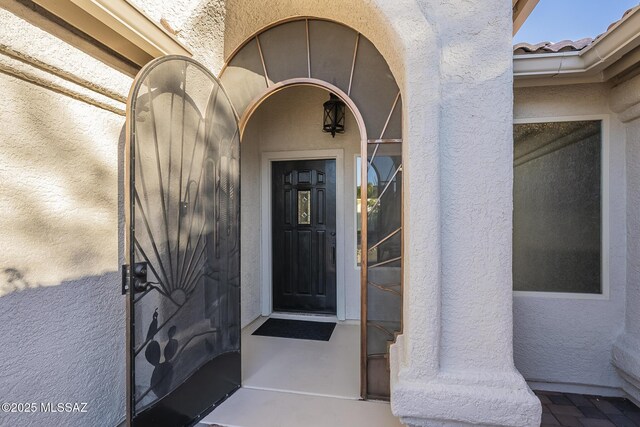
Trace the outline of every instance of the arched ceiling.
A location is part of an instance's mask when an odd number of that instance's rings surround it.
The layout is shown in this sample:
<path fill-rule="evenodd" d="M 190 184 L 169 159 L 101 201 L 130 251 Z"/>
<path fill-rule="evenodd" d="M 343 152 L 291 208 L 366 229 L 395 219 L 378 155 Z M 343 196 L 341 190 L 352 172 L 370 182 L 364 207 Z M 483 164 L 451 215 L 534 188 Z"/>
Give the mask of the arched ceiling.
<path fill-rule="evenodd" d="M 352 100 L 362 116 L 366 129 L 368 139 L 402 139 L 402 104 L 399 87 L 384 57 L 368 39 L 358 32 L 337 22 L 314 18 L 295 18 L 268 27 L 261 32 L 250 37 L 232 54 L 221 72 L 220 77 L 240 117 L 274 87 L 293 81 L 300 81 L 305 79 L 322 81 L 338 88 Z"/>

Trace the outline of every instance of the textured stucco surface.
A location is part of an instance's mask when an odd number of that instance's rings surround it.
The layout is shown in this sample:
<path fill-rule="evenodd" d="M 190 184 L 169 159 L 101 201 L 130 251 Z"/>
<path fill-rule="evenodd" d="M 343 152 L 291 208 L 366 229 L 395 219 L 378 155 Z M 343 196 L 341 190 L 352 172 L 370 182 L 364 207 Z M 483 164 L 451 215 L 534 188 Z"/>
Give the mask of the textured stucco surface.
<path fill-rule="evenodd" d="M 440 255 L 439 271 L 426 271 L 415 264 L 437 256 L 424 242 L 433 238 L 433 233 L 422 234 L 433 222 L 427 217 L 419 225 L 410 220 L 409 278 L 411 290 L 417 286 L 428 288 L 432 278 L 439 278 L 439 286 L 432 287 L 432 292 L 405 299 L 405 322 L 425 321 L 427 325 L 411 327 L 392 354 L 392 369 L 398 369 L 398 379 L 392 378 L 392 407 L 410 425 L 435 425 L 455 422 L 501 425 L 537 425 L 541 407 L 513 366 L 512 350 L 511 251 L 512 171 L 512 76 L 511 37 L 505 30 L 511 27 L 510 3 L 503 1 L 436 2 L 420 1 L 419 5 L 435 33 L 435 39 L 430 40 L 431 52 L 437 52 L 439 71 L 429 66 L 425 75 L 440 75 L 439 93 L 435 99 L 424 99 L 421 106 L 435 105 L 439 111 L 437 147 L 439 190 L 416 200 L 410 184 L 409 218 L 420 215 L 413 207 L 424 209 L 439 195 L 439 245 L 435 249 Z M 422 176 L 433 165 L 424 160 L 435 154 L 419 148 L 424 138 L 408 142 L 410 183 Z M 396 358 L 405 360 L 408 366 L 394 366 Z"/>
<path fill-rule="evenodd" d="M 543 383 L 542 387 L 580 391 L 579 386 L 600 386 L 603 393 L 613 393 L 622 384 L 611 362 L 612 345 L 622 330 L 624 321 L 626 276 L 625 271 L 626 232 L 625 227 L 625 138 L 623 125 L 609 107 L 609 89 L 605 84 L 583 85 L 522 88 L 515 90 L 514 119 L 566 118 L 572 117 L 577 120 L 581 117 L 601 118 L 607 120 L 603 129 L 603 150 L 609 153 L 608 165 L 603 165 L 603 173 L 609 172 L 602 182 L 609 183 L 602 191 L 609 194 L 608 210 L 610 219 L 603 226 L 603 230 L 609 232 L 609 246 L 603 249 L 603 262 L 608 261 L 608 274 L 603 276 L 603 283 L 608 283 L 608 298 L 590 299 L 575 297 L 514 296 L 514 345 L 516 366 L 528 380 Z"/>
<path fill-rule="evenodd" d="M 8 48 L 23 55 L 64 71 L 78 78 L 88 81 L 99 87 L 103 87 L 126 98 L 131 82 L 131 78 L 116 70 L 107 66 L 93 57 L 84 53 L 77 48 L 63 42 L 53 34 L 35 26 L 7 10 L 0 8 L 0 20 L 3 24 L 0 28 L 0 46 L 3 50 Z M 16 13 L 20 11 L 20 7 L 15 6 Z"/>
<path fill-rule="evenodd" d="M 123 121 L 122 117 L 5 75 L 0 75 L 3 97 L 0 112 L 4 126 L 0 127 L 3 155 L 0 161 L 0 275 L 4 296 L 0 297 L 0 334 L 3 338 L 0 362 L 0 386 L 4 402 L 84 402 L 88 404 L 86 414 L 0 414 L 0 425 L 43 425 L 52 421 L 67 426 L 114 425 L 124 412 L 124 305 L 119 290 L 119 231 L 118 150 Z"/>
<path fill-rule="evenodd" d="M 0 326 L 3 345 L 0 351 L 0 388 L 3 402 L 42 403 L 87 403 L 86 413 L 58 414 L 0 414 L 0 425 L 36 426 L 54 423 L 67 426 L 116 425 L 124 416 L 125 369 L 124 364 L 125 319 L 123 297 L 119 294 L 122 232 L 122 190 L 121 173 L 124 119 L 122 115 L 130 78 L 6 10 L 0 10 L 0 56 L 2 99 L 0 106 L 2 153 L 0 160 Z M 11 10 L 18 13 L 21 6 L 14 4 Z"/>
<path fill-rule="evenodd" d="M 62 41 L 57 37 L 71 34 L 67 31 L 31 11 L 26 7 L 16 2 L 1 1 L 0 6 L 0 19 L 4 25 L 0 28 L 0 67 L 5 73 L 47 88 L 106 110 L 124 116 L 126 98 L 131 78 L 103 63 L 92 56 L 97 48 L 89 44 L 87 53 Z M 86 47 L 87 42 L 71 35 L 74 41 Z M 1 8 L 8 5 L 7 10 Z"/>
<path fill-rule="evenodd" d="M 609 100 L 611 108 L 616 112 L 625 125 L 626 137 L 626 226 L 627 230 L 626 249 L 626 306 L 624 332 L 618 338 L 613 350 L 613 361 L 624 381 L 623 388 L 636 402 L 640 404 L 640 249 L 640 176 L 640 77 L 636 77 L 612 89 Z"/>
<path fill-rule="evenodd" d="M 0 127 L 0 133 L 3 143 L 3 156 L 0 162 L 0 176 L 3 184 L 0 190 L 0 226 L 2 230 L 0 264 L 3 276 L 2 295 L 30 287 L 54 286 L 65 280 L 73 280 L 118 270 L 118 202 L 117 169 L 118 139 L 124 122 L 123 118 L 11 77 L 3 76 L 2 86 L 6 102 L 2 104 L 2 117 L 12 125 Z"/>
<path fill-rule="evenodd" d="M 336 230 L 345 236 L 345 271 L 346 315 L 347 319 L 360 319 L 360 282 L 359 271 L 356 267 L 355 230 L 355 157 L 360 151 L 360 137 L 357 125 L 352 114 L 348 113 L 344 134 L 337 134 L 335 138 L 328 134 L 322 132 L 322 104 L 328 100 L 328 93 L 322 89 L 311 87 L 290 87 L 271 96 L 252 115 L 246 128 L 241 147 L 242 163 L 242 233 L 243 237 L 242 258 L 242 309 L 243 325 L 250 322 L 260 315 L 260 268 L 264 261 L 261 257 L 260 242 L 261 199 L 261 153 L 266 152 L 307 151 L 330 149 L 343 149 L 344 153 L 343 183 L 337 183 L 344 188 L 344 200 L 338 200 L 344 207 L 344 230 Z"/>
<path fill-rule="evenodd" d="M 225 0 L 131 0 L 130 2 L 156 22 L 165 22 L 180 41 L 190 48 L 194 58 L 210 68 L 213 73 L 217 75 L 224 62 L 224 35 L 226 24 L 226 13 Z"/>
<path fill-rule="evenodd" d="M 495 1 L 490 8 L 485 2 L 470 2 L 465 5 L 450 2 L 435 8 L 435 20 L 441 40 L 441 78 L 442 110 L 440 136 L 442 218 L 442 275 L 443 279 L 442 306 L 442 337 L 443 345 L 440 361 L 442 369 L 467 369 L 470 365 L 482 369 L 501 369 L 511 362 L 511 305 L 499 304 L 511 290 L 511 206 L 512 169 L 509 161 L 512 155 L 512 89 L 511 54 L 503 49 L 511 41 L 503 34 L 511 19 L 505 2 Z"/>

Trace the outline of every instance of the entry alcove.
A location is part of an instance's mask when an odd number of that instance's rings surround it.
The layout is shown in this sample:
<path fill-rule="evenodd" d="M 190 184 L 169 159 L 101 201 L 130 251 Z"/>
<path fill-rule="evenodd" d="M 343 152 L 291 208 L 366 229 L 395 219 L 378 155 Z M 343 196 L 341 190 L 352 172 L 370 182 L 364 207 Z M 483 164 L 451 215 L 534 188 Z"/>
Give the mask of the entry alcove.
<path fill-rule="evenodd" d="M 402 330 L 401 314 L 402 300 L 402 149 L 402 100 L 399 88 L 384 58 L 372 43 L 358 31 L 333 21 L 307 17 L 300 17 L 273 24 L 250 37 L 231 54 L 219 76 L 240 118 L 240 128 L 243 133 L 252 114 L 270 95 L 290 86 L 303 85 L 321 87 L 336 95 L 345 102 L 355 117 L 360 131 L 360 157 L 368 159 L 359 173 L 362 182 L 375 189 L 375 193 L 361 192 L 360 206 L 372 205 L 372 209 L 360 209 L 362 231 L 360 235 L 362 247 L 368 248 L 360 254 L 365 267 L 361 269 L 361 312 L 362 332 L 361 395 L 366 398 L 389 399 L 389 366 L 388 347 Z M 386 169 L 375 183 L 369 182 L 371 168 Z M 392 175 L 384 175 L 388 169 Z"/>

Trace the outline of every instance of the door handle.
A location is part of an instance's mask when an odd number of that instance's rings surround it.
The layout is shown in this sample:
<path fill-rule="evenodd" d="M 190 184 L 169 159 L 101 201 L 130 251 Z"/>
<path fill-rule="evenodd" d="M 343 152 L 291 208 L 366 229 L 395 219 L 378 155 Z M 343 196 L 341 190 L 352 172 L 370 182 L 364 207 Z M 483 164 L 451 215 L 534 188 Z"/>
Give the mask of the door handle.
<path fill-rule="evenodd" d="M 132 269 L 130 265 L 122 265 L 122 294 L 125 295 L 129 289 L 129 281 L 131 275 L 135 279 L 134 288 L 134 293 L 143 292 L 147 290 L 150 284 L 147 280 L 147 262 L 140 262 L 134 264 Z"/>
<path fill-rule="evenodd" d="M 331 232 L 330 235 L 331 235 L 332 245 L 332 264 L 335 268 L 336 262 L 336 232 Z"/>

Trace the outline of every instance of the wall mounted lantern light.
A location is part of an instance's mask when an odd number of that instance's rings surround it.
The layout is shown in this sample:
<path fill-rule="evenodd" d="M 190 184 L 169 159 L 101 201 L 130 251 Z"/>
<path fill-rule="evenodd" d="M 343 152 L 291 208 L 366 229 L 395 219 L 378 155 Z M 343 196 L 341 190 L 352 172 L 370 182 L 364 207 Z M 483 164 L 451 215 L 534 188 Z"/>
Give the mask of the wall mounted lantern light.
<path fill-rule="evenodd" d="M 335 137 L 336 133 L 344 133 L 345 129 L 345 103 L 332 93 L 331 93 L 328 101 L 323 104 L 324 109 L 323 126 L 323 132 L 331 133 L 332 137 Z"/>

